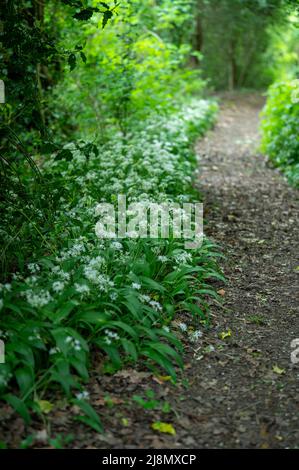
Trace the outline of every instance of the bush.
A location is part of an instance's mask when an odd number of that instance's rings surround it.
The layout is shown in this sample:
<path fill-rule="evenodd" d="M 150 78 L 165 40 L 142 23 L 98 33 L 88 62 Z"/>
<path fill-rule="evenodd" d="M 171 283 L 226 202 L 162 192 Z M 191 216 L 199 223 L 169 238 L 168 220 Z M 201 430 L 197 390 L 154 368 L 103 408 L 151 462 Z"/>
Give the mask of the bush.
<path fill-rule="evenodd" d="M 288 177 L 292 183 L 299 185 L 299 119 L 298 80 L 293 81 L 287 81 L 275 84 L 270 88 L 266 105 L 262 115 L 263 119 L 261 128 L 262 132 L 262 151 L 266 153 L 275 166 L 280 167 Z"/>

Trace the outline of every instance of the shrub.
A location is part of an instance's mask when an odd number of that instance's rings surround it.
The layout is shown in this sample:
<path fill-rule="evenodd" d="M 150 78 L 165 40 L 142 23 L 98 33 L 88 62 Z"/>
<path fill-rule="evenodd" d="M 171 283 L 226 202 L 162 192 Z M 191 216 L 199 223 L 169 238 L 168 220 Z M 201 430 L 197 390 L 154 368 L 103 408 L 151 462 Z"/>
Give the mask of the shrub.
<path fill-rule="evenodd" d="M 266 105 L 262 115 L 263 119 L 261 128 L 262 132 L 262 150 L 267 154 L 274 165 L 281 168 L 289 178 L 292 183 L 298 185 L 299 181 L 299 121 L 298 80 L 276 83 L 270 88 Z"/>

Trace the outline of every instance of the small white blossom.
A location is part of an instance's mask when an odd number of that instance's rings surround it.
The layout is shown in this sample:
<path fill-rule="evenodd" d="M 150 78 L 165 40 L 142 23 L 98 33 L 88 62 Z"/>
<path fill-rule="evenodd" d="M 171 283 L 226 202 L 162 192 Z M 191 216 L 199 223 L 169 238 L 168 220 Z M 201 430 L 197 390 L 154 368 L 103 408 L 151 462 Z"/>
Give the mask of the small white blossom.
<path fill-rule="evenodd" d="M 113 242 L 112 242 L 110 246 L 112 246 L 110 247 L 116 250 L 119 251 L 123 250 L 123 245 L 119 242 L 115 241 Z"/>
<path fill-rule="evenodd" d="M 178 324 L 178 325 L 181 330 L 181 331 L 186 332 L 188 328 L 186 324 L 182 322 Z"/>
<path fill-rule="evenodd" d="M 162 307 L 160 303 L 156 301 L 151 300 L 149 303 L 154 310 L 158 311 L 162 311 Z"/>
<path fill-rule="evenodd" d="M 52 298 L 49 292 L 45 290 L 40 290 L 38 294 L 33 292 L 32 290 L 26 290 L 24 296 L 25 294 L 28 303 L 33 307 L 42 307 L 48 304 L 52 299 Z"/>
<path fill-rule="evenodd" d="M 76 394 L 76 398 L 79 400 L 88 400 L 90 395 L 88 391 L 85 390 Z"/>
<path fill-rule="evenodd" d="M 138 290 L 142 289 L 141 288 L 141 285 L 137 283 L 132 283 L 132 288 Z"/>
<path fill-rule="evenodd" d="M 189 337 L 191 342 L 195 342 L 202 337 L 203 333 L 199 330 L 197 330 L 195 331 L 191 333 L 190 333 Z"/>
<path fill-rule="evenodd" d="M 58 347 L 54 347 L 49 350 L 49 355 L 53 355 L 57 353 L 61 352 L 59 348 Z"/>
<path fill-rule="evenodd" d="M 57 281 L 53 283 L 52 288 L 54 292 L 58 293 L 63 291 L 65 286 L 65 284 L 64 283 L 60 281 Z"/>
<path fill-rule="evenodd" d="M 80 293 L 81 294 L 88 294 L 90 291 L 90 289 L 88 285 L 86 284 L 81 284 L 75 283 L 75 288 L 76 292 Z"/>
<path fill-rule="evenodd" d="M 33 274 L 34 274 L 40 271 L 40 268 L 38 264 L 34 263 L 29 263 L 27 266 L 29 271 Z"/>

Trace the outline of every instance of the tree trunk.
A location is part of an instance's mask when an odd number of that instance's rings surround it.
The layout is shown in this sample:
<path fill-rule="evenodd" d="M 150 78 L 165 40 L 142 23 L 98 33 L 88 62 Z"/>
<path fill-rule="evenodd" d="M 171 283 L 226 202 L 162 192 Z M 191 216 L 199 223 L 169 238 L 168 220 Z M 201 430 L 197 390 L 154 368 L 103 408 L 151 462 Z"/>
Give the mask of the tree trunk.
<path fill-rule="evenodd" d="M 193 43 L 193 47 L 194 51 L 198 52 L 202 52 L 203 46 L 203 42 L 204 38 L 203 34 L 202 17 L 202 8 L 201 1 L 199 1 L 196 6 L 195 17 L 195 30 Z M 198 57 L 196 56 L 192 56 L 192 61 L 195 67 L 200 65 L 200 61 Z"/>
<path fill-rule="evenodd" d="M 229 91 L 233 91 L 236 87 L 237 81 L 237 67 L 235 53 L 235 40 L 231 39 L 230 43 L 229 54 L 229 70 L 228 85 Z"/>

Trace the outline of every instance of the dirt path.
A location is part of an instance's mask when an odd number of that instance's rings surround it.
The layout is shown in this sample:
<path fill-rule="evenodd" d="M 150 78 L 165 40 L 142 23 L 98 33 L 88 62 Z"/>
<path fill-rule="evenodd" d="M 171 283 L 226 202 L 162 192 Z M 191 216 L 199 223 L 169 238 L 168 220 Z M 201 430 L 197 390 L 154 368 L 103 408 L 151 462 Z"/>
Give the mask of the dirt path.
<path fill-rule="evenodd" d="M 292 339 L 299 338 L 298 297 L 298 241 L 298 203 L 296 191 L 289 187 L 280 174 L 266 166 L 265 159 L 257 154 L 259 113 L 262 105 L 260 98 L 252 96 L 226 99 L 223 104 L 219 122 L 215 130 L 197 147 L 202 157 L 200 185 L 205 201 L 208 235 L 223 246 L 227 256 L 223 267 L 228 280 L 224 297 L 224 312 L 220 309 L 212 309 L 216 326 L 214 333 L 231 329 L 232 335 L 221 351 L 216 345 L 216 353 L 200 361 L 194 372 L 196 377 L 190 395 L 201 397 L 197 405 L 204 417 L 197 423 L 193 419 L 191 435 L 199 447 L 248 447 L 252 448 L 299 447 L 299 367 L 292 364 L 290 359 Z"/>
<path fill-rule="evenodd" d="M 262 106 L 261 98 L 252 96 L 224 98 L 218 126 L 197 147 L 202 158 L 199 185 L 204 197 L 208 236 L 222 246 L 226 256 L 222 264 L 228 282 L 226 286 L 217 285 L 223 296 L 223 307 L 216 302 L 211 305 L 214 326 L 195 345 L 187 343 L 185 359 L 187 365 L 185 373 L 189 386 L 181 380 L 175 388 L 166 381 L 158 380 L 146 371 L 123 370 L 113 377 L 104 376 L 95 369 L 88 387 L 92 403 L 103 418 L 106 434 L 99 434 L 72 420 L 77 411 L 66 403 L 49 416 L 46 424 L 36 421 L 26 432 L 21 418 L 9 417 L 7 410 L 2 411 L 3 437 L 13 447 L 18 447 L 25 436 L 34 435 L 33 447 L 49 447 L 47 436 L 55 439 L 61 447 L 106 448 L 287 448 L 299 447 L 299 366 L 291 363 L 291 342 L 299 336 L 299 317 L 296 311 L 296 293 L 298 286 L 298 219 L 298 204 L 296 191 L 292 189 L 278 172 L 266 166 L 264 158 L 257 154 L 259 112 Z M 176 431 L 175 436 L 154 432 L 150 427 L 155 420 L 173 424 Z M 133 400 L 134 395 L 145 398 L 151 389 L 158 404 L 151 409 L 144 409 Z M 221 334 L 230 332 L 230 336 L 221 339 Z"/>

